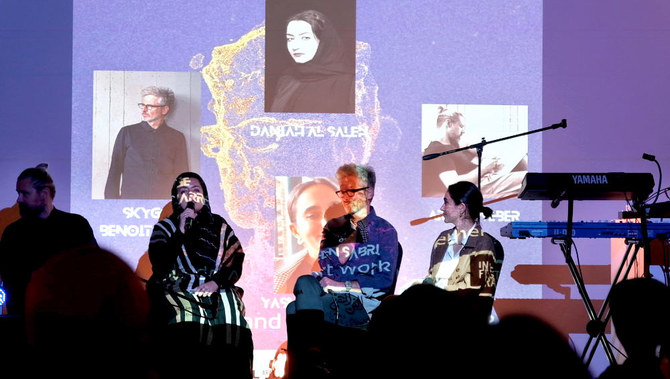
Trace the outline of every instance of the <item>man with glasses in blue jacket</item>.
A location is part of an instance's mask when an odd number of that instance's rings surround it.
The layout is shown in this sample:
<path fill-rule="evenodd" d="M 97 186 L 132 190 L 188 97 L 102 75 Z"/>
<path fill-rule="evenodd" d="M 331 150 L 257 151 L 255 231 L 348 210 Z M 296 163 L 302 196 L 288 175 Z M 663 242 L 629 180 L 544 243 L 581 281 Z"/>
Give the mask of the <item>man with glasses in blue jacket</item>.
<path fill-rule="evenodd" d="M 376 176 L 373 167 L 351 163 L 340 166 L 336 173 L 340 189 L 336 193 L 341 198 L 346 214 L 328 221 L 323 230 L 319 259 L 321 271 L 298 279 L 295 289 L 296 300 L 287 311 L 318 307 L 321 302 L 325 320 L 344 326 L 359 326 L 366 323 L 365 312 L 368 318 L 384 297 L 394 293 L 401 256 L 400 247 L 396 230 L 389 222 L 378 216 L 371 204 L 374 194 Z M 330 302 L 342 303 L 352 301 L 348 308 L 364 307 L 365 313 L 346 314 L 333 307 L 329 306 Z M 315 284 L 316 280 L 321 285 L 319 289 Z"/>
<path fill-rule="evenodd" d="M 342 358 L 341 352 L 350 350 L 352 345 L 365 351 L 365 332 L 373 312 L 385 297 L 394 293 L 402 252 L 395 228 L 387 221 L 378 216 L 371 204 L 374 194 L 376 176 L 372 167 L 355 164 L 346 164 L 339 167 L 336 174 L 339 185 L 338 195 L 341 199 L 346 215 L 328 220 L 324 228 L 319 255 L 319 264 L 322 271 L 299 277 L 294 288 L 295 300 L 287 305 L 288 365 L 290 378 L 312 378 L 323 377 L 324 373 L 338 377 L 358 378 L 366 376 L 350 360 Z"/>

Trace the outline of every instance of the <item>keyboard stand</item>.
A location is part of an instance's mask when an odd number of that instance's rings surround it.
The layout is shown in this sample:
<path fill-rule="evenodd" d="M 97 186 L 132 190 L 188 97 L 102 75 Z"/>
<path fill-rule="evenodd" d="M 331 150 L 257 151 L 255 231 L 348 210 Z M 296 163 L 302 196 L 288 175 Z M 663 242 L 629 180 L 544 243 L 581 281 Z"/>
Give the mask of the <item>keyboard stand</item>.
<path fill-rule="evenodd" d="M 590 336 L 586 344 L 582 357 L 583 360 L 589 348 L 591 343 L 595 337 L 604 336 L 605 327 L 609 321 L 611 316 L 608 308 L 610 297 L 609 291 L 602 305 L 600 311 L 596 320 L 591 320 L 587 326 L 587 330 Z M 626 239 L 627 248 L 613 281 L 613 285 L 623 278 L 627 278 L 631 269 L 634 265 L 638 253 L 641 248 L 639 240 L 630 239 Z M 601 340 L 599 337 L 595 343 L 586 362 L 587 365 L 590 364 L 598 345 Z M 607 349 L 610 347 L 607 341 L 603 339 L 603 346 Z M 621 274 L 625 267 L 625 272 L 622 277 Z"/>
<path fill-rule="evenodd" d="M 601 322 L 603 311 L 606 307 L 607 299 L 603 305 L 599 314 L 597 314 L 585 286 L 584 281 L 572 257 L 571 251 L 571 247 L 573 243 L 572 235 L 573 223 L 573 204 L 574 200 L 568 196 L 568 215 L 566 236 L 561 238 L 552 238 L 552 243 L 559 244 L 565 258 L 568 267 L 574 280 L 581 297 L 585 305 L 588 316 L 590 320 L 586 328 L 590 337 L 582 356 L 583 361 L 593 338 L 597 338 L 602 344 L 610 364 L 615 363 L 615 359 L 613 353 L 604 333 L 606 323 Z M 593 355 L 593 352 L 585 364 L 588 366 Z M 593 351 L 598 346 L 596 342 Z"/>
<path fill-rule="evenodd" d="M 615 276 L 612 282 L 612 287 L 621 280 L 628 278 L 631 269 L 634 265 L 638 252 L 642 247 L 644 255 L 644 277 L 651 277 L 649 271 L 650 248 L 645 210 L 639 204 L 635 207 L 642 210 L 639 212 L 641 235 L 641 239 L 625 239 L 627 247 Z M 610 363 L 615 363 L 611 348 L 605 337 L 605 327 L 609 321 L 611 316 L 608 307 L 610 297 L 611 287 L 595 320 L 591 317 L 591 321 L 587 324 L 587 331 L 590 336 L 586 344 L 582 357 L 582 362 L 593 340 L 598 337 L 589 355 L 588 359 L 585 363 L 589 365 L 598 346 L 598 342 L 602 342 Z M 625 267 L 625 274 L 621 275 Z M 629 254 L 633 250 L 632 256 Z"/>
<path fill-rule="evenodd" d="M 634 209 L 638 211 L 641 222 L 641 237 L 639 241 L 628 245 L 627 256 L 634 244 L 635 249 L 626 269 L 626 277 L 641 245 L 644 247 L 645 261 L 645 277 L 649 277 L 648 264 L 651 252 L 646 221 L 644 202 L 653 189 L 653 177 L 648 173 L 640 174 L 610 173 L 601 174 L 539 173 L 527 173 L 522 185 L 521 191 L 518 197 L 525 200 L 551 200 L 551 207 L 556 208 L 561 201 L 566 200 L 568 204 L 568 217 L 565 237 L 557 238 L 552 238 L 552 243 L 560 245 L 569 269 L 585 305 L 590 320 L 587 324 L 586 328 L 590 338 L 582 355 L 583 361 L 594 337 L 602 344 L 610 364 L 616 364 L 611 347 L 605 336 L 605 326 L 609 319 L 609 311 L 605 312 L 609 298 L 609 292 L 598 315 L 589 297 L 582 277 L 570 254 L 573 242 L 573 206 L 574 200 L 625 200 L 634 203 Z M 621 263 L 616 277 L 613 282 L 612 286 L 617 283 L 621 271 L 626 265 L 626 256 Z M 585 364 L 589 366 L 593 351 Z M 598 346 L 596 342 L 593 350 Z"/>

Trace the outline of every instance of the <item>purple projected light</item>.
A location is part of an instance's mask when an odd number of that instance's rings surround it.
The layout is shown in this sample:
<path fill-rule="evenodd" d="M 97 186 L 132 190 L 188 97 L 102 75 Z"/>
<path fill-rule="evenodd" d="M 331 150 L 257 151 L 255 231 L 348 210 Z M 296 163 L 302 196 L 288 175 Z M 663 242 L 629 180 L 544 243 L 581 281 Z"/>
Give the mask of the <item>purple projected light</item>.
<path fill-rule="evenodd" d="M 88 217 L 100 245 L 118 254 L 142 276 L 151 275 L 146 254 L 151 230 L 169 199 L 103 199 L 101 190 L 110 148 L 118 129 L 138 117 L 134 88 L 147 84 L 178 88 L 175 111 L 185 112 L 179 124 L 187 134 L 191 170 L 198 172 L 209 185 L 212 211 L 222 215 L 233 227 L 246 253 L 244 274 L 238 284 L 245 289 L 244 300 L 257 354 L 273 354 L 286 338 L 284 308 L 294 295 L 273 292 L 275 261 L 283 256 L 276 241 L 291 242 L 289 226 L 278 216 L 278 184 L 285 178 L 332 177 L 340 164 L 351 162 L 371 164 L 378 174 L 373 207 L 397 229 L 404 256 L 396 288 L 398 292 L 427 274 L 431 246 L 438 234 L 449 226 L 438 219 L 413 227 L 409 221 L 438 214 L 442 197 L 422 197 L 423 123 L 429 123 L 421 107 L 443 103 L 463 108 L 472 120 L 467 141 L 487 140 L 541 128 L 542 4 L 535 1 L 475 2 L 433 0 L 420 2 L 406 13 L 406 1 L 359 2 L 344 14 L 333 16 L 349 39 L 355 42 L 355 113 L 290 113 L 264 112 L 268 49 L 286 49 L 286 29 L 273 27 L 266 18 L 266 4 L 262 1 L 203 1 L 196 5 L 179 2 L 164 3 L 158 15 L 151 4 L 137 3 L 132 8 L 114 3 L 96 4 L 75 0 L 73 31 L 73 81 L 72 200 L 72 211 Z M 541 286 L 518 283 L 510 276 L 517 264 L 540 264 L 542 260 L 539 242 L 508 241 L 501 238 L 507 252 L 496 299 L 541 298 Z M 486 146 L 483 158 L 495 156 L 511 160 L 526 156 L 529 172 L 542 167 L 542 137 L 537 135 Z M 493 203 L 494 218 L 483 223 L 484 230 L 498 237 L 500 227 L 513 220 L 541 218 L 541 204 L 511 198 Z M 101 77 L 121 78 L 118 92 L 107 90 L 109 102 L 100 101 L 98 94 L 109 82 Z M 161 30 L 146 41 L 146 30 Z M 272 0 L 272 6 L 282 7 L 285 2 Z"/>

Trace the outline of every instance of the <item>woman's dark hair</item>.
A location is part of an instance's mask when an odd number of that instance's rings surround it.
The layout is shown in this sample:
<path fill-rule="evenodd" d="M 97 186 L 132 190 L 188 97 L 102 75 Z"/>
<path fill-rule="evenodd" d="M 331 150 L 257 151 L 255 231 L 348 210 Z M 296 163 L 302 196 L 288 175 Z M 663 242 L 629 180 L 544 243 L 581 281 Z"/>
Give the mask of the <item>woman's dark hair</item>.
<path fill-rule="evenodd" d="M 323 33 L 326 28 L 326 26 L 330 24 L 330 22 L 323 13 L 319 12 L 315 10 L 306 10 L 301 12 L 294 15 L 287 19 L 286 24 L 292 21 L 304 21 L 311 25 L 312 31 L 316 37 L 320 40 L 322 39 Z"/>
<path fill-rule="evenodd" d="M 491 217 L 493 212 L 491 208 L 483 206 L 483 197 L 477 186 L 470 182 L 464 181 L 460 181 L 449 186 L 448 191 L 451 197 L 454 201 L 456 205 L 463 203 L 467 206 L 468 212 L 473 221 L 480 218 L 480 213 L 484 215 L 485 219 Z"/>

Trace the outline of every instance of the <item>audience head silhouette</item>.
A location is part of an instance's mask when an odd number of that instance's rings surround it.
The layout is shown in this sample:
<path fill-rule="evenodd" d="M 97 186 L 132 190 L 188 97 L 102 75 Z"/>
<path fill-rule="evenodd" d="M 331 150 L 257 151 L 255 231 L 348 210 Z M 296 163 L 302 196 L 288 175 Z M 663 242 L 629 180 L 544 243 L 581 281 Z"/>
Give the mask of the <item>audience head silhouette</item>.
<path fill-rule="evenodd" d="M 148 298 L 140 280 L 128 265 L 113 253 L 97 247 L 91 246 L 63 251 L 51 258 L 33 274 L 26 291 L 26 329 L 28 348 L 48 367 L 34 367 L 33 370 L 77 376 L 105 377 L 116 375 L 126 377 L 146 377 L 148 366 L 144 366 L 146 346 L 146 326 L 148 311 Z"/>
<path fill-rule="evenodd" d="M 619 282 L 612 289 L 610 296 L 610 312 L 617 337 L 626 351 L 627 357 L 648 356 L 654 356 L 662 342 L 668 338 L 668 331 L 670 327 L 670 287 L 652 278 L 635 278 Z"/>
<path fill-rule="evenodd" d="M 588 369 L 572 346 L 556 329 L 546 322 L 534 316 L 519 314 L 503 316 L 499 322 L 491 327 L 489 353 L 491 360 L 487 365 L 488 375 L 482 377 L 546 378 L 555 378 L 588 379 L 592 377 Z"/>

